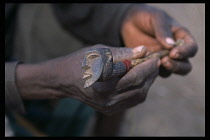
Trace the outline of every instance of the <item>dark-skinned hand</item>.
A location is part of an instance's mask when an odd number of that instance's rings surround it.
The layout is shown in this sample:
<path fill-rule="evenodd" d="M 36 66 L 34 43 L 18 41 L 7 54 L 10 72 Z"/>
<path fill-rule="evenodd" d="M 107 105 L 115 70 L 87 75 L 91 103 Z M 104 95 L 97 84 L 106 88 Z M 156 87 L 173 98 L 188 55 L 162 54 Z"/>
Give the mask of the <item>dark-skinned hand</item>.
<path fill-rule="evenodd" d="M 181 25 L 164 11 L 160 9 L 144 4 L 136 4 L 136 6 L 131 7 L 128 11 L 126 17 L 123 22 L 121 32 L 123 41 L 126 47 L 135 47 L 141 45 L 145 45 L 149 52 L 155 52 L 166 49 L 171 49 L 169 56 L 167 56 L 161 59 L 162 65 L 161 63 L 160 74 L 163 77 L 167 77 L 174 73 L 182 75 L 188 74 L 191 71 L 192 67 L 191 63 L 189 62 L 189 58 L 194 56 L 197 51 L 197 44 L 194 38 L 188 29 L 187 29 Z M 173 47 L 173 43 L 178 39 L 183 39 L 185 42 L 183 46 L 177 47 Z"/>
<path fill-rule="evenodd" d="M 112 114 L 116 112 L 122 111 L 128 108 L 136 105 L 143 102 L 147 95 L 148 90 L 158 75 L 159 70 L 160 62 L 159 58 L 153 58 L 142 63 L 129 70 L 124 76 L 116 78 L 111 79 L 107 81 L 94 83 L 93 85 L 87 88 L 83 88 L 85 81 L 82 79 L 83 75 L 84 69 L 82 69 L 82 62 L 86 51 L 92 48 L 108 48 L 112 51 L 113 57 L 114 62 L 121 61 L 126 59 L 130 59 L 142 57 L 147 53 L 146 47 L 140 46 L 134 49 L 130 48 L 120 47 L 110 47 L 103 45 L 96 45 L 91 47 L 87 47 L 71 54 L 41 63 L 37 64 L 18 64 L 16 72 L 17 86 L 23 99 L 27 100 L 32 99 L 56 99 L 65 97 L 69 97 L 77 99 L 89 105 L 98 111 L 108 115 Z"/>

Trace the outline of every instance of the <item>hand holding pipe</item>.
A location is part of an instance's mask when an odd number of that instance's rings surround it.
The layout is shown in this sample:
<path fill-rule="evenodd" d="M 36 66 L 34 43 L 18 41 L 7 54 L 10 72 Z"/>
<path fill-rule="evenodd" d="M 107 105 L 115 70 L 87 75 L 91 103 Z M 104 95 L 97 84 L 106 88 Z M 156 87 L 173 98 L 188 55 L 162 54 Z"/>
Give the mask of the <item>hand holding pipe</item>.
<path fill-rule="evenodd" d="M 127 60 L 120 62 L 113 63 L 113 57 L 111 52 L 110 49 L 106 48 L 97 48 L 95 49 L 90 49 L 90 50 L 86 52 L 83 62 L 82 67 L 85 71 L 83 75 L 83 80 L 84 78 L 85 82 L 84 88 L 86 88 L 90 86 L 97 81 L 104 81 L 109 79 L 115 77 L 121 76 L 127 73 L 130 69 L 143 62 L 153 57 L 157 57 L 161 58 L 168 55 L 170 50 L 164 50 L 154 53 L 151 54 L 145 57 L 137 59 Z M 177 46 L 181 46 L 184 44 L 184 40 L 180 39 L 178 39 L 175 44 L 172 45 Z"/>

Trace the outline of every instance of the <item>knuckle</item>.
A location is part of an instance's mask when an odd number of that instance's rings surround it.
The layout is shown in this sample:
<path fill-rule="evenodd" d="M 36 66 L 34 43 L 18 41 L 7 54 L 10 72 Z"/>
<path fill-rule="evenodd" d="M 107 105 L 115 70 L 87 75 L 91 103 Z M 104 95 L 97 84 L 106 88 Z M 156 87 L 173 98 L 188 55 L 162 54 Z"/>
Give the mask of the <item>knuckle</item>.
<path fill-rule="evenodd" d="M 190 34 L 191 34 L 187 27 L 179 25 L 176 30 L 176 32 L 182 33 L 180 34 L 182 35 L 183 33 L 183 35 L 187 33 Z"/>
<path fill-rule="evenodd" d="M 184 59 L 185 57 L 185 59 L 189 57 L 194 57 L 196 54 L 198 50 L 197 44 L 195 43 L 194 43 L 190 45 L 185 48 L 183 47 L 184 48 L 180 47 L 179 52 L 181 56 L 180 55 L 181 59 Z"/>

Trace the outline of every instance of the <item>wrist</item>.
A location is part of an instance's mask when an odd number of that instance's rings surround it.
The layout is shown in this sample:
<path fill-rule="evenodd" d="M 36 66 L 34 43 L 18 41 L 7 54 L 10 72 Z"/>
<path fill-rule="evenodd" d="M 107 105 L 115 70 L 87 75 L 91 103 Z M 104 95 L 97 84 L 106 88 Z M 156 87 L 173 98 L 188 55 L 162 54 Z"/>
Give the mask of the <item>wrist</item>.
<path fill-rule="evenodd" d="M 46 62 L 45 63 L 37 64 L 21 64 L 17 65 L 16 72 L 16 85 L 19 91 L 22 98 L 25 99 L 52 99 L 59 98 L 63 96 L 57 89 L 58 85 L 56 85 L 56 77 L 50 64 L 51 63 Z"/>

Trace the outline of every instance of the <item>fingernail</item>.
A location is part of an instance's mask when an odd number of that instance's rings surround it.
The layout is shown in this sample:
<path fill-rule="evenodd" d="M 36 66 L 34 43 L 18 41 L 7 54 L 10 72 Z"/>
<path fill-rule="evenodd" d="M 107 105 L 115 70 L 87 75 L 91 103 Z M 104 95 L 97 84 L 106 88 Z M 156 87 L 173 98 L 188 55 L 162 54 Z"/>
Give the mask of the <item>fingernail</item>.
<path fill-rule="evenodd" d="M 166 37 L 165 41 L 170 45 L 175 45 L 176 44 L 174 40 L 172 38 L 168 37 Z"/>
<path fill-rule="evenodd" d="M 136 53 L 138 53 L 142 52 L 142 50 L 146 47 L 144 46 L 139 46 L 135 48 L 131 51 L 135 54 Z"/>

